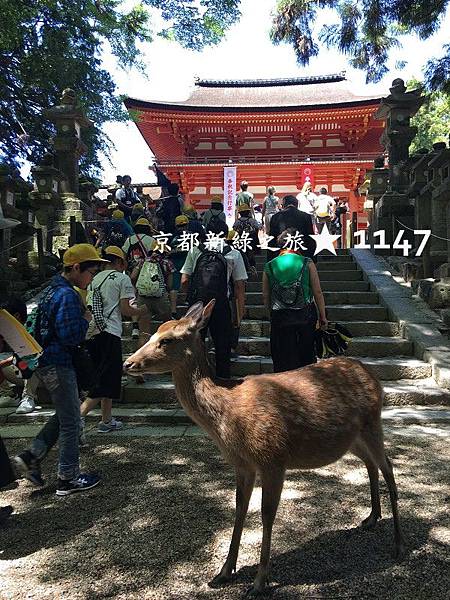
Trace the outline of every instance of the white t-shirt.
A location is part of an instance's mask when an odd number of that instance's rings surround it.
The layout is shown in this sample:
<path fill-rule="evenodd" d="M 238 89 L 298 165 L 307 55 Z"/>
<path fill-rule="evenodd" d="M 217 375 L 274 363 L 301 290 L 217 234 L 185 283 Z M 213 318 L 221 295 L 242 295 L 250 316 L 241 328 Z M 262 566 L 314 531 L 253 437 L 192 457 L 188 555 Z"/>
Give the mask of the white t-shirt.
<path fill-rule="evenodd" d="M 233 248 L 224 256 L 227 262 L 227 282 L 231 277 L 234 282 L 241 280 L 247 280 L 248 278 L 244 261 L 239 251 Z M 196 264 L 201 252 L 198 247 L 195 247 L 187 253 L 185 262 L 179 273 L 192 275 L 195 269 Z"/>
<path fill-rule="evenodd" d="M 298 209 L 303 212 L 310 214 L 314 214 L 315 208 L 315 203 L 318 197 L 312 192 L 305 193 L 301 191 L 296 197 L 298 201 Z"/>
<path fill-rule="evenodd" d="M 331 216 L 335 205 L 336 204 L 334 200 L 331 196 L 324 194 L 319 194 L 315 202 L 316 216 L 321 217 Z"/>
<path fill-rule="evenodd" d="M 90 291 L 101 286 L 100 292 L 103 300 L 103 314 L 106 322 L 106 326 L 104 330 L 113 335 L 120 337 L 122 336 L 122 316 L 120 308 L 120 300 L 125 299 L 131 299 L 135 297 L 135 291 L 129 276 L 122 272 L 111 269 L 107 269 L 97 274 L 88 289 L 88 298 Z"/>

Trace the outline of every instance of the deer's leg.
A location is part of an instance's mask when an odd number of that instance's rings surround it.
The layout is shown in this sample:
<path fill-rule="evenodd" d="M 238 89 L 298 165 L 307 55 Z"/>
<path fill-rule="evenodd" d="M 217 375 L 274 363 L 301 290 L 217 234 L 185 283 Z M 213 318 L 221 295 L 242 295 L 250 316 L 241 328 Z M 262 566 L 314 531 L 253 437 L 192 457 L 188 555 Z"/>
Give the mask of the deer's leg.
<path fill-rule="evenodd" d="M 238 554 L 243 527 L 247 513 L 250 499 L 254 485 L 256 473 L 252 471 L 245 470 L 241 468 L 236 468 L 236 510 L 234 528 L 227 558 L 219 574 L 211 582 L 212 585 L 219 585 L 227 582 L 236 568 Z"/>
<path fill-rule="evenodd" d="M 267 471 L 261 474 L 262 484 L 262 511 L 263 533 L 261 549 L 260 562 L 257 575 L 254 581 L 253 588 L 250 593 L 254 596 L 264 592 L 268 579 L 272 531 L 274 521 L 279 503 L 284 481 L 285 473 L 284 469 Z"/>
<path fill-rule="evenodd" d="M 380 469 L 382 473 L 389 490 L 390 499 L 392 510 L 394 527 L 395 555 L 396 558 L 401 558 L 405 552 L 403 536 L 401 529 L 398 511 L 398 495 L 396 483 L 394 477 L 392 465 L 389 459 L 383 449 L 383 456 L 380 462 Z"/>
<path fill-rule="evenodd" d="M 351 452 L 363 461 L 367 469 L 370 483 L 371 503 L 371 512 L 369 516 L 362 521 L 361 525 L 363 528 L 370 529 L 374 527 L 377 521 L 381 516 L 381 508 L 379 490 L 379 472 L 377 464 L 372 457 L 363 440 L 359 439 L 351 448 Z"/>
<path fill-rule="evenodd" d="M 383 475 L 389 491 L 394 526 L 395 556 L 399 558 L 404 554 L 404 543 L 400 523 L 398 511 L 398 493 L 393 471 L 392 465 L 385 452 L 383 440 L 383 434 L 380 422 L 369 434 L 364 440 L 373 458 L 376 462 Z"/>

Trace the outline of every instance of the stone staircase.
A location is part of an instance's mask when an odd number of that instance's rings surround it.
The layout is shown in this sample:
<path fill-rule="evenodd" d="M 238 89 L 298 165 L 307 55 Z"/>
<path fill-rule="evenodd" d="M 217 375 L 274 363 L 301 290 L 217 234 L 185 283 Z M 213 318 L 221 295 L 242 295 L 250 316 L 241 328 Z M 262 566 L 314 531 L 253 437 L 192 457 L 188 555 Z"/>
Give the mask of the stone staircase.
<path fill-rule="evenodd" d="M 372 368 L 381 379 L 385 393 L 385 406 L 420 405 L 444 405 L 450 403 L 450 391 L 440 388 L 432 377 L 432 368 L 430 364 L 414 357 L 412 343 L 399 335 L 399 324 L 388 320 L 386 308 L 379 303 L 379 298 L 348 251 L 339 251 L 338 255 L 319 256 L 317 265 L 325 298 L 329 321 L 338 321 L 347 327 L 354 336 L 348 348 L 347 355 L 357 358 Z M 246 310 L 241 328 L 238 355 L 232 362 L 232 377 L 242 377 L 247 375 L 273 372 L 270 355 L 270 325 L 264 314 L 261 281 L 247 283 Z M 136 384 L 132 378 L 124 379 L 121 412 L 123 417 L 132 416 L 134 409 L 143 420 L 163 422 L 166 415 L 169 422 L 189 422 L 176 399 L 170 375 L 158 376 L 149 376 L 144 384 Z M 130 338 L 130 323 L 124 323 L 123 356 L 127 356 L 137 348 L 136 342 Z M 257 261 L 259 280 L 262 273 L 264 258 L 258 256 Z M 179 317 L 184 314 L 186 306 L 178 306 Z M 155 321 L 152 327 L 152 333 L 161 324 Z M 147 416 L 144 409 L 150 409 Z M 209 354 L 214 359 L 213 351 Z"/>
<path fill-rule="evenodd" d="M 354 336 L 349 345 L 347 355 L 357 358 L 372 368 L 381 380 L 385 394 L 384 419 L 404 418 L 405 414 L 418 423 L 436 413 L 440 419 L 448 419 L 450 414 L 444 405 L 450 405 L 450 390 L 439 387 L 432 375 L 432 364 L 414 357 L 414 344 L 400 336 L 400 323 L 389 320 L 387 310 L 380 302 L 379 296 L 348 251 L 338 251 L 338 255 L 319 256 L 317 264 L 327 307 L 327 314 L 330 321 L 338 321 L 347 327 Z M 114 415 L 129 424 L 129 435 L 137 434 L 132 424 L 151 426 L 162 434 L 168 425 L 190 425 L 191 421 L 177 401 L 170 374 L 157 376 L 148 376 L 145 384 L 137 384 L 134 379 L 124 376 L 121 403 L 114 407 Z M 258 281 L 247 283 L 246 310 L 241 327 L 238 355 L 232 362 L 232 377 L 242 377 L 252 374 L 268 373 L 273 370 L 270 355 L 270 322 L 265 318 L 262 300 L 262 285 L 261 280 L 264 257 L 257 257 Z M 45 422 L 53 411 L 52 407 L 44 406 L 39 410 L 27 415 L 16 415 L 13 409 L 0 409 L 0 421 L 23 433 L 21 427 L 25 424 L 39 424 Z M 124 322 L 123 352 L 125 358 L 137 349 L 137 342 L 131 338 L 131 322 Z M 97 410 L 88 416 L 88 420 L 92 425 L 100 418 Z M 186 308 L 181 295 L 178 316 L 185 314 Z M 161 325 L 155 321 L 152 325 L 152 333 Z M 210 350 L 210 358 L 214 361 L 214 352 Z"/>

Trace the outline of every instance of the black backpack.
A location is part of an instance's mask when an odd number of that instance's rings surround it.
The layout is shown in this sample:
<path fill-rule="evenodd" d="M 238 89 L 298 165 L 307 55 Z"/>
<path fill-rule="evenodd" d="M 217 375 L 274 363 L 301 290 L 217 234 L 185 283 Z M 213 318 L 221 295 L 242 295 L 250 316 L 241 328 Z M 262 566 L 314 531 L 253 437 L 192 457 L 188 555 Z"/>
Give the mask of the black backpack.
<path fill-rule="evenodd" d="M 231 250 L 230 246 L 225 246 L 221 252 L 200 247 L 201 253 L 197 260 L 193 274 L 191 278 L 188 296 L 188 303 L 191 305 L 198 301 L 202 301 L 204 304 L 213 299 L 220 300 L 226 300 L 228 297 L 228 275 L 227 262 L 225 257 Z"/>
<path fill-rule="evenodd" d="M 123 230 L 123 226 L 119 223 L 112 223 L 109 231 L 106 236 L 105 241 L 103 245 L 105 247 L 111 246 L 115 246 L 121 248 L 124 244 L 128 236 Z"/>
<path fill-rule="evenodd" d="M 209 219 L 207 227 L 208 229 L 212 228 L 213 231 L 215 231 L 217 227 L 224 223 L 224 221 L 219 217 L 220 213 L 218 214 L 213 214 L 211 218 Z"/>

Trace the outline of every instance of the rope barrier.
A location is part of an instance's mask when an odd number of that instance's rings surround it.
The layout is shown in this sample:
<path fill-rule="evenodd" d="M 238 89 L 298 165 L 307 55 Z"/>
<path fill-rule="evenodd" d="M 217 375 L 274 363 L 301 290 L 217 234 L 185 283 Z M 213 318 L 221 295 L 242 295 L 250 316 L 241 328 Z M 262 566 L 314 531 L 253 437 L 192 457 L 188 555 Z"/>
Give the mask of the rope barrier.
<path fill-rule="evenodd" d="M 436 235 L 430 232 L 430 236 L 440 240 L 449 242 L 450 240 L 450 239 L 444 238 Z M 407 226 L 402 223 L 397 219 L 396 218 L 397 223 L 398 223 L 404 228 L 414 232 L 415 230 Z"/>

